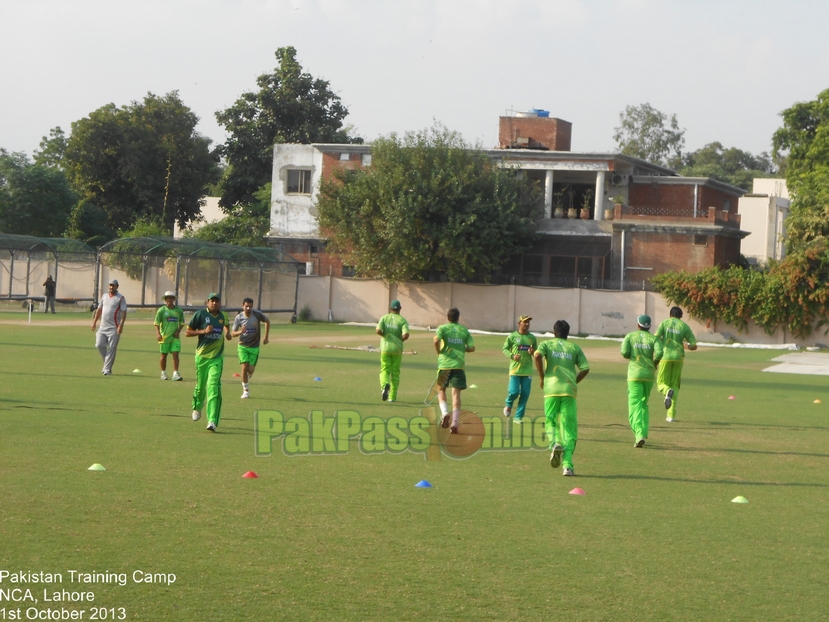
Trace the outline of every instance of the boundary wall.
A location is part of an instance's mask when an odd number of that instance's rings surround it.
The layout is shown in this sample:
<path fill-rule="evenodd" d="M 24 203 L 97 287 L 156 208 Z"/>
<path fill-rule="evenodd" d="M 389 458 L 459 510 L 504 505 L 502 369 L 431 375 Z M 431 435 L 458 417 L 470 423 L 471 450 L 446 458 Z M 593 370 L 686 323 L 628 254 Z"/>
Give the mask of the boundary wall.
<path fill-rule="evenodd" d="M 533 317 L 532 331 L 537 334 L 551 331 L 556 320 L 565 319 L 571 324 L 571 333 L 615 337 L 622 336 L 635 329 L 638 315 L 646 313 L 652 317 L 655 326 L 669 316 L 670 306 L 660 294 L 653 292 L 530 287 L 515 285 L 490 285 L 451 283 L 411 282 L 391 284 L 378 280 L 353 279 L 330 276 L 300 276 L 297 309 L 309 308 L 313 319 L 341 322 L 375 322 L 387 312 L 391 300 L 400 299 L 403 315 L 412 326 L 435 327 L 446 322 L 446 310 L 456 306 L 461 312 L 460 322 L 471 329 L 499 332 L 510 332 L 517 329 L 517 316 L 526 314 Z M 829 342 L 829 338 L 819 329 L 805 339 L 796 339 L 781 328 L 770 336 L 759 326 L 751 325 L 741 333 L 733 326 L 720 322 L 709 325 L 688 316 L 684 317 L 699 341 L 722 343 L 732 342 L 771 345 L 796 344 L 801 347 Z"/>

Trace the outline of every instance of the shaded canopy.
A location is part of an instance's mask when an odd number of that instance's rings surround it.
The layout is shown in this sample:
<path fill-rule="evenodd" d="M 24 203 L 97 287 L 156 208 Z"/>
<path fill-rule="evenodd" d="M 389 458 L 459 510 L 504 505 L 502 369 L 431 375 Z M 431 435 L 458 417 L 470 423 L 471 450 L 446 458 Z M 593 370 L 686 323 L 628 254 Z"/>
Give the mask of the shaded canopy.
<path fill-rule="evenodd" d="M 30 253 L 77 254 L 84 254 L 95 255 L 95 249 L 78 240 L 63 238 L 42 238 L 31 236 L 0 233 L 0 250 L 19 251 L 26 251 Z"/>
<path fill-rule="evenodd" d="M 133 237 L 116 239 L 100 247 L 99 251 L 103 253 L 114 253 L 147 256 L 179 257 L 196 257 L 208 259 L 230 260 L 236 262 L 254 262 L 259 264 L 286 263 L 298 264 L 298 261 L 281 251 L 268 247 L 243 247 L 217 243 L 191 238 L 151 237 Z"/>

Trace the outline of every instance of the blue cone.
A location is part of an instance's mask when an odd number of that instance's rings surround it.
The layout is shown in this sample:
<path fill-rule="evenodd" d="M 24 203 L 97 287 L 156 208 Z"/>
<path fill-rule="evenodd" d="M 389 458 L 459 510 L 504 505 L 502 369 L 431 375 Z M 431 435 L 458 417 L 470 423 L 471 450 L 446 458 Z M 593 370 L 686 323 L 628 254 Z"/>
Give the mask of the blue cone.
<path fill-rule="evenodd" d="M 426 480 L 422 480 L 415 484 L 415 487 L 424 488 L 432 488 L 433 486 Z"/>
<path fill-rule="evenodd" d="M 321 377 L 318 377 L 314 378 L 314 381 L 321 381 L 322 379 Z"/>

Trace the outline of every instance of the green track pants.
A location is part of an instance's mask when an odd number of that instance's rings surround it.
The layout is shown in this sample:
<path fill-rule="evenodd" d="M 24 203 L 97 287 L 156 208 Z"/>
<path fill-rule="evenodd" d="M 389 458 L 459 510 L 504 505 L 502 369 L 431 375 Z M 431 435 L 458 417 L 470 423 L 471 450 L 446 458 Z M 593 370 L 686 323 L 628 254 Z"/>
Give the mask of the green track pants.
<path fill-rule="evenodd" d="M 578 429 L 576 398 L 565 396 L 556 396 L 554 397 L 545 397 L 544 401 L 546 418 L 545 429 L 547 436 L 550 441 L 550 450 L 552 451 L 554 445 L 559 444 L 564 448 L 561 465 L 565 468 L 573 468 L 572 458 L 577 443 Z"/>
<path fill-rule="evenodd" d="M 192 409 L 200 411 L 206 406 L 206 419 L 218 427 L 221 414 L 222 400 L 221 380 L 224 357 L 220 356 L 212 359 L 195 356 L 196 374 L 196 385 L 193 396 Z"/>

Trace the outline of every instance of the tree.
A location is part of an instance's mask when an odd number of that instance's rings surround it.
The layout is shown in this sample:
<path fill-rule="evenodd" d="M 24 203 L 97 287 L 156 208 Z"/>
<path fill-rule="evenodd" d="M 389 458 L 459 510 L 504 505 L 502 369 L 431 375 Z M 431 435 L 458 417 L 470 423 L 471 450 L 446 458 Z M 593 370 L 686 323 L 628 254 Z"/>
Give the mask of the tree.
<path fill-rule="evenodd" d="M 770 155 L 764 152 L 756 156 L 736 148 L 724 148 L 720 142 L 713 142 L 698 150 L 683 156 L 683 165 L 679 172 L 684 176 L 695 177 L 710 177 L 739 187 L 747 191 L 751 190 L 753 179 L 760 177 L 770 177 L 776 173 L 776 167 Z"/>
<path fill-rule="evenodd" d="M 216 113 L 217 122 L 224 127 L 229 135 L 227 142 L 218 149 L 226 161 L 227 167 L 222 184 L 221 206 L 228 211 L 238 204 L 255 202 L 254 193 L 271 180 L 274 143 L 361 143 L 362 139 L 349 136 L 342 123 L 349 111 L 330 88 L 328 81 L 313 78 L 309 73 L 304 73 L 296 58 L 296 50 L 292 47 L 281 47 L 275 53 L 278 64 L 273 73 L 257 77 L 258 92 L 245 92 L 230 108 Z"/>
<path fill-rule="evenodd" d="M 208 223 L 191 235 L 196 238 L 219 243 L 241 246 L 256 247 L 266 246 L 265 238 L 270 230 L 270 209 L 271 185 L 269 182 L 254 194 L 256 201 L 247 205 L 234 207 L 225 218 L 215 223 Z"/>
<path fill-rule="evenodd" d="M 684 135 L 685 130 L 680 128 L 675 114 L 670 117 L 655 109 L 650 104 L 646 103 L 638 106 L 626 106 L 624 111 L 620 113 L 620 125 L 616 127 L 613 136 L 621 153 L 660 165 L 675 168 L 681 165 L 682 150 L 685 144 Z"/>
<path fill-rule="evenodd" d="M 107 224 L 112 230 L 129 229 L 138 218 L 157 219 L 171 233 L 174 221 L 183 226 L 200 215 L 200 200 L 209 185 L 217 180 L 219 173 L 217 156 L 209 151 L 210 139 L 201 136 L 194 130 L 199 118 L 180 99 L 174 90 L 161 98 L 149 92 L 142 102 L 135 101 L 120 108 L 110 103 L 71 125 L 72 130 L 63 158 L 63 164 L 76 191 L 99 206 L 107 215 Z"/>
<path fill-rule="evenodd" d="M 0 148 L 0 230 L 5 233 L 27 235 L 42 237 L 60 237 L 66 228 L 69 215 L 77 200 L 64 174 L 60 171 L 31 163 L 24 153 L 9 153 Z"/>
<path fill-rule="evenodd" d="M 509 259 L 529 246 L 535 235 L 534 219 L 540 216 L 541 204 L 538 194 L 511 169 L 503 169 L 477 149 L 471 149 L 458 134 L 436 124 L 432 129 L 400 136 L 393 134 L 372 144 L 372 167 L 359 171 L 339 171 L 334 179 L 322 181 L 318 200 L 319 222 L 322 230 L 330 235 L 331 248 L 344 256 L 360 275 L 382 278 L 391 281 L 418 280 L 445 273 L 451 281 L 485 280 Z"/>
<path fill-rule="evenodd" d="M 63 168 L 63 157 L 65 153 L 68 142 L 68 140 L 63 131 L 60 127 L 51 128 L 49 137 L 43 136 L 39 145 L 42 150 L 34 152 L 34 159 L 35 163 L 44 166 L 61 169 Z"/>
<path fill-rule="evenodd" d="M 63 237 L 79 240 L 92 247 L 99 247 L 116 237 L 115 232 L 106 225 L 106 212 L 88 199 L 84 199 L 78 203 L 72 211 L 69 220 L 68 227 Z"/>
<path fill-rule="evenodd" d="M 786 242 L 789 253 L 809 247 L 814 241 L 829 237 L 829 88 L 820 93 L 815 101 L 800 102 L 782 112 L 783 126 L 774 133 L 773 140 L 774 155 L 786 161 L 785 179 L 793 201 L 786 223 Z"/>

